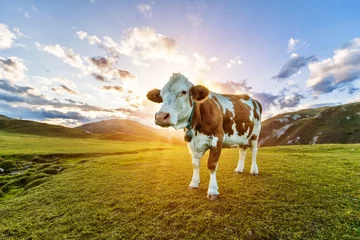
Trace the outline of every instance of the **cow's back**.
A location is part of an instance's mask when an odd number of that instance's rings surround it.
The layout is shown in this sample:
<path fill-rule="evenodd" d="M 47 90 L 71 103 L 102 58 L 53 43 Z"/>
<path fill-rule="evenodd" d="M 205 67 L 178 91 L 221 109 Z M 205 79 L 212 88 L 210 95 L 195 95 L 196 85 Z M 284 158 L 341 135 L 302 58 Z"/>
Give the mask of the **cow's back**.
<path fill-rule="evenodd" d="M 239 147 L 248 144 L 249 139 L 257 139 L 260 133 L 261 125 L 261 114 L 262 110 L 261 106 L 259 102 L 253 99 L 246 94 L 234 95 L 211 93 L 209 98 L 216 102 L 218 106 L 221 110 L 223 115 L 222 119 L 224 135 L 223 147 Z"/>

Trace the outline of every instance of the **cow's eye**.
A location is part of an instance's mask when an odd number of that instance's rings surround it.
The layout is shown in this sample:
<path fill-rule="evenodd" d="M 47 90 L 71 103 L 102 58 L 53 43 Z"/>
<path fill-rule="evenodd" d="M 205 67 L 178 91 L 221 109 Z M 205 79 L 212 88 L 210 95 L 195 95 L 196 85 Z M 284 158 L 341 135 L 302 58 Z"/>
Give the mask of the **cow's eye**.
<path fill-rule="evenodd" d="M 185 95 L 187 92 L 186 91 L 182 91 L 181 94 L 181 95 Z"/>

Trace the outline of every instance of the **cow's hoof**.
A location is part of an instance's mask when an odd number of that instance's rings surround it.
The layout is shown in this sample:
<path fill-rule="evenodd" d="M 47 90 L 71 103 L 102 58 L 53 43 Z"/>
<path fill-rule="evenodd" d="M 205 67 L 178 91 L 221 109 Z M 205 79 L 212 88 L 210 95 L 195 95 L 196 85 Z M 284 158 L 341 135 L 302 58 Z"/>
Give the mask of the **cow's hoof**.
<path fill-rule="evenodd" d="M 211 201 L 217 200 L 219 197 L 219 195 L 207 195 L 207 198 Z"/>
<path fill-rule="evenodd" d="M 242 174 L 244 172 L 235 170 L 234 173 L 237 174 Z"/>
<path fill-rule="evenodd" d="M 251 173 L 252 176 L 258 176 L 258 173 Z"/>
<path fill-rule="evenodd" d="M 217 200 L 219 197 L 219 195 L 208 195 L 207 198 L 211 201 Z"/>
<path fill-rule="evenodd" d="M 188 189 L 190 190 L 194 190 L 199 189 L 199 185 L 198 187 L 189 186 Z"/>

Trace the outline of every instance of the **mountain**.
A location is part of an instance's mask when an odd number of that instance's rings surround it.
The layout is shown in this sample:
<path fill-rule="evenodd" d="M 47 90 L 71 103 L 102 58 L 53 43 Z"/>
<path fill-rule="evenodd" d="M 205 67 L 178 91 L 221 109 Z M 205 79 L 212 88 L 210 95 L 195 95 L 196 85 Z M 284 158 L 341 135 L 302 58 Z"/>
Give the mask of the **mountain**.
<path fill-rule="evenodd" d="M 105 134 L 104 138 L 109 139 L 124 139 L 124 135 L 121 134 L 126 134 L 134 136 L 140 136 L 145 139 L 152 140 L 163 141 L 167 141 L 170 139 L 161 135 L 158 130 L 147 126 L 137 122 L 125 119 L 113 119 L 109 120 L 106 120 L 98 122 L 90 123 L 77 127 L 77 129 L 85 130 L 85 131 L 97 134 Z"/>
<path fill-rule="evenodd" d="M 0 131 L 19 134 L 27 134 L 51 137 L 77 138 L 90 138 L 94 136 L 94 134 L 89 133 L 79 129 L 76 129 L 43 123 L 33 121 L 13 119 L 2 115 L 0 115 Z"/>
<path fill-rule="evenodd" d="M 281 114 L 263 121 L 259 144 L 263 146 L 288 145 L 297 144 L 310 144 L 333 143 L 360 143 L 360 102 L 342 105 L 329 107 L 324 107 L 312 109 L 306 109 L 294 112 Z"/>

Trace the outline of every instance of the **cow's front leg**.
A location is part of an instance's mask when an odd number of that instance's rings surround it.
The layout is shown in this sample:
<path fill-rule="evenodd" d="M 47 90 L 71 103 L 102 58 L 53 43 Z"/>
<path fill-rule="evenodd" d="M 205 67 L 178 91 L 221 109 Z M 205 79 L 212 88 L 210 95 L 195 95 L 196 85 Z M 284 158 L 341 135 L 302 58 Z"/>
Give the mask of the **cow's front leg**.
<path fill-rule="evenodd" d="M 200 180 L 200 175 L 199 171 L 200 165 L 200 158 L 195 157 L 197 156 L 192 155 L 192 156 L 193 174 L 191 182 L 189 185 L 189 189 L 197 189 L 199 188 Z"/>
<path fill-rule="evenodd" d="M 219 139 L 216 145 L 215 146 L 211 146 L 210 151 L 208 162 L 208 168 L 210 172 L 210 178 L 207 195 L 210 200 L 216 200 L 219 196 L 220 194 L 218 190 L 218 186 L 216 177 L 216 173 L 218 165 L 218 162 L 220 155 L 222 147 L 222 140 Z"/>
<path fill-rule="evenodd" d="M 190 142 L 188 145 L 189 153 L 191 154 L 193 169 L 193 174 L 191 182 L 189 185 L 189 189 L 197 189 L 199 188 L 200 180 L 200 170 L 199 172 L 200 166 L 200 160 L 204 153 L 205 152 L 197 152 L 193 142 Z"/>

